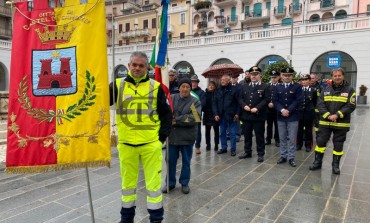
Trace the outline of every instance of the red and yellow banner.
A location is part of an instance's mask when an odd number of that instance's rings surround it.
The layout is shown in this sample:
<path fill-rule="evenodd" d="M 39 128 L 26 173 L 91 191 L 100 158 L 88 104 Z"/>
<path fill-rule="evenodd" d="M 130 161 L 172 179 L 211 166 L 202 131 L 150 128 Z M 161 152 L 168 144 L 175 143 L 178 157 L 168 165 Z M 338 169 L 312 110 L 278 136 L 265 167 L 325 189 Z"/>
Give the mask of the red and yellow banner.
<path fill-rule="evenodd" d="M 64 5 L 51 8 L 48 0 L 35 0 L 31 2 L 19 2 L 15 4 L 11 65 L 11 78 L 10 83 L 6 169 L 6 173 L 23 173 L 42 172 L 85 167 L 110 166 L 109 107 L 106 44 L 105 5 L 103 0 L 90 0 L 86 3 L 74 0 L 66 0 Z"/>

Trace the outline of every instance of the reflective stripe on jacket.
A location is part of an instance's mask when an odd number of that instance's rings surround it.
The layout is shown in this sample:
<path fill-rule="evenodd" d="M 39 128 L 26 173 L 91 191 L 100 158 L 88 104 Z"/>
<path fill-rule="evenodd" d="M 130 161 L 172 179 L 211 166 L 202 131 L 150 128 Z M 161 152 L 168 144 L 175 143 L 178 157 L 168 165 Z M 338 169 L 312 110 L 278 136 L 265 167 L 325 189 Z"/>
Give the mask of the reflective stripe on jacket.
<path fill-rule="evenodd" d="M 327 127 L 341 129 L 348 129 L 349 131 L 350 125 L 351 113 L 355 110 L 356 106 L 356 97 L 354 89 L 345 81 L 341 86 L 335 86 L 329 85 L 322 89 L 318 103 L 317 107 L 320 113 L 320 118 L 319 125 L 323 127 Z M 337 114 L 338 118 L 335 123 L 331 121 L 327 118 L 333 114 Z"/>
<path fill-rule="evenodd" d="M 140 145 L 158 140 L 158 133 L 160 126 L 160 121 L 157 112 L 157 102 L 159 83 L 151 79 L 145 82 L 141 82 L 136 85 L 130 82 L 124 81 L 124 77 L 116 80 L 116 85 L 118 89 L 118 99 L 116 105 L 116 120 L 119 136 L 118 134 L 119 143 L 127 143 L 133 145 Z"/>

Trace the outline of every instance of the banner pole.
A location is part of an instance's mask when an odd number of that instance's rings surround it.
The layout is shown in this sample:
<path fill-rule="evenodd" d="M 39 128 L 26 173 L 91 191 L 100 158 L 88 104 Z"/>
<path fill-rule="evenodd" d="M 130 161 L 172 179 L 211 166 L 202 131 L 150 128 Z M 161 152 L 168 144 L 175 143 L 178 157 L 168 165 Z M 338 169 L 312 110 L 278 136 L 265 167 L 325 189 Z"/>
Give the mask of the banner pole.
<path fill-rule="evenodd" d="M 169 189 L 169 141 L 167 136 L 166 141 L 166 166 L 167 170 L 166 175 L 167 175 L 166 178 L 167 183 L 166 181 L 167 192 L 169 195 L 170 190 Z"/>
<path fill-rule="evenodd" d="M 91 191 L 90 183 L 89 178 L 88 168 L 86 165 L 85 169 L 87 181 L 87 187 L 89 199 L 90 208 L 91 216 L 92 223 L 95 223 L 94 213 L 92 200 Z"/>

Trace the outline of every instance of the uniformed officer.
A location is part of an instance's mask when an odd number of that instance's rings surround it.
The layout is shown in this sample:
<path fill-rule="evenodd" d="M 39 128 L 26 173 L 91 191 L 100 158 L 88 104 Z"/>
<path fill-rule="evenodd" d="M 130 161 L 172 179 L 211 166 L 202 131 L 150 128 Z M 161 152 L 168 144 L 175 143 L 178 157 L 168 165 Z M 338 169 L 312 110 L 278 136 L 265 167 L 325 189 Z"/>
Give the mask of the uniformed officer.
<path fill-rule="evenodd" d="M 280 144 L 280 152 L 281 158 L 276 162 L 279 164 L 289 161 L 289 163 L 292 167 L 296 166 L 295 160 L 296 140 L 298 127 L 299 113 L 299 107 L 302 100 L 302 88 L 299 84 L 292 81 L 293 77 L 293 73 L 296 72 L 291 68 L 285 68 L 280 70 L 281 75 L 283 83 L 278 85 L 274 93 L 273 100 L 274 106 L 278 113 L 277 116 L 279 132 Z M 289 137 L 289 141 L 287 140 Z"/>
<path fill-rule="evenodd" d="M 315 117 L 315 111 L 314 111 L 317 101 L 317 96 L 316 89 L 309 86 L 310 80 L 311 78 L 309 74 L 302 74 L 299 79 L 301 83 L 303 92 L 302 102 L 301 106 L 297 137 L 297 150 L 301 150 L 303 146 L 303 139 L 305 143 L 306 152 L 310 152 L 312 148 L 313 142 L 313 134 L 312 129 Z"/>
<path fill-rule="evenodd" d="M 344 79 L 344 70 L 340 68 L 332 70 L 332 79 L 327 87 L 323 89 L 318 100 L 317 106 L 320 114 L 319 129 L 320 134 L 317 139 L 317 144 L 315 150 L 315 162 L 308 168 L 311 170 L 321 169 L 323 156 L 326 149 L 326 145 L 332 133 L 333 133 L 333 137 L 332 141 L 334 146 L 333 150 L 332 173 L 337 175 L 340 174 L 340 170 L 339 166 L 341 157 L 343 154 L 343 146 L 346 139 L 346 135 L 350 128 L 351 113 L 356 109 L 356 97 L 354 89 Z"/>
<path fill-rule="evenodd" d="M 326 81 L 322 80 L 321 79 L 317 73 L 312 72 L 310 75 L 311 80 L 310 81 L 310 87 L 316 90 L 317 96 L 317 98 L 320 97 L 320 93 L 322 89 L 326 87 L 327 85 Z M 319 134 L 318 129 L 319 131 L 319 122 L 320 118 L 319 111 L 316 104 L 315 109 L 315 113 L 314 126 L 314 130 L 316 134 L 316 140 Z"/>
<path fill-rule="evenodd" d="M 252 132 L 255 132 L 257 148 L 258 162 L 263 162 L 265 153 L 265 144 L 264 139 L 265 123 L 267 116 L 267 105 L 271 99 L 271 95 L 270 90 L 267 84 L 261 83 L 261 70 L 258 66 L 254 66 L 249 69 L 249 73 L 251 74 L 251 82 L 242 86 L 241 91 L 239 97 L 239 103 L 242 109 L 241 117 L 240 117 L 244 124 L 244 136 L 245 140 L 244 149 L 244 153 L 238 157 L 239 159 L 243 159 L 252 157 Z"/>
<path fill-rule="evenodd" d="M 278 86 L 280 79 L 280 73 L 279 71 L 271 70 L 269 74 L 271 77 L 271 83 L 269 83 L 269 88 L 271 92 L 271 99 L 269 103 L 268 102 L 267 117 L 267 122 L 266 137 L 266 141 L 265 145 L 270 145 L 272 137 L 274 137 L 276 147 L 279 147 L 280 145 L 279 135 L 277 121 L 277 112 L 274 107 L 272 100 L 273 93 L 275 90 L 277 84 Z M 274 132 L 273 130 L 274 127 Z"/>

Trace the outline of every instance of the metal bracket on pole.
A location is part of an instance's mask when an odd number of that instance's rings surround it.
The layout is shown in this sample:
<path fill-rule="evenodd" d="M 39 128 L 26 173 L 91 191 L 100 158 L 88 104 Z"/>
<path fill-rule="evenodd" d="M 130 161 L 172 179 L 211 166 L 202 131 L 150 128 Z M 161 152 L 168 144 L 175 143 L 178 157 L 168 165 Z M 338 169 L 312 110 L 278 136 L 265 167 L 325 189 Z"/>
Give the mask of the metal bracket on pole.
<path fill-rule="evenodd" d="M 88 168 L 86 165 L 85 169 L 87 181 L 87 187 L 89 199 L 90 207 L 91 217 L 92 223 L 95 223 L 95 220 L 93 206 L 91 192 L 91 190 L 89 178 Z"/>

